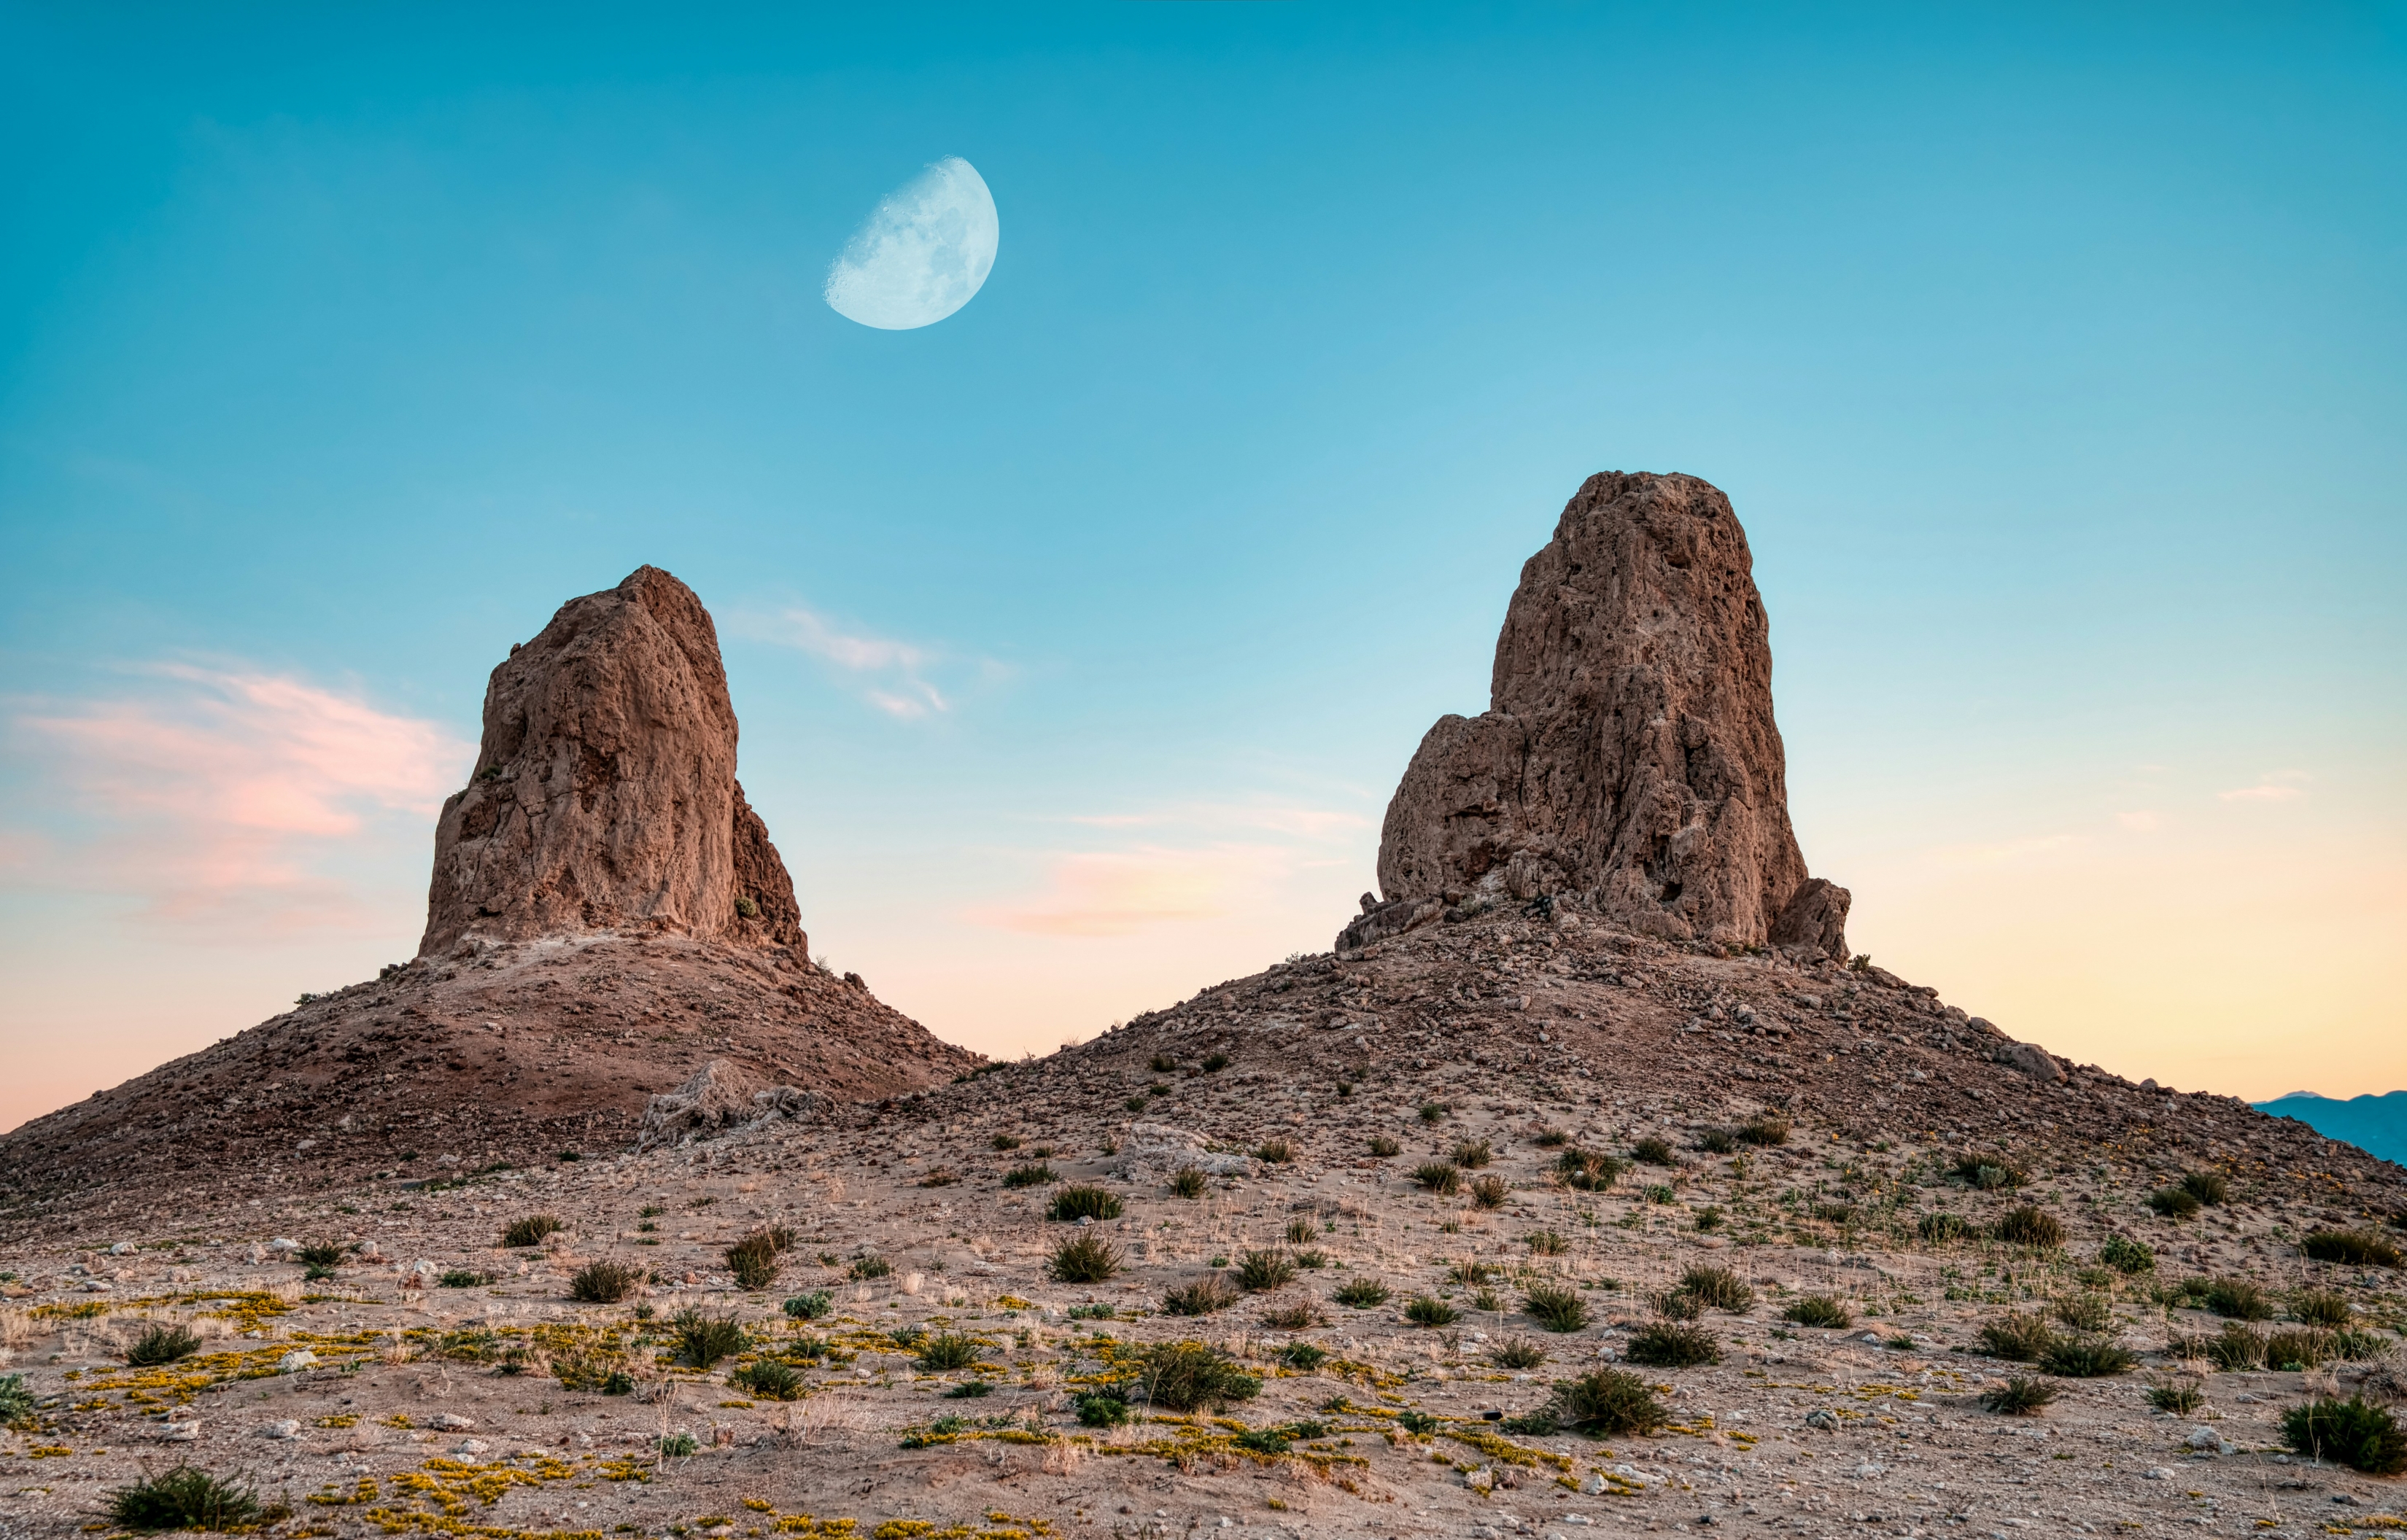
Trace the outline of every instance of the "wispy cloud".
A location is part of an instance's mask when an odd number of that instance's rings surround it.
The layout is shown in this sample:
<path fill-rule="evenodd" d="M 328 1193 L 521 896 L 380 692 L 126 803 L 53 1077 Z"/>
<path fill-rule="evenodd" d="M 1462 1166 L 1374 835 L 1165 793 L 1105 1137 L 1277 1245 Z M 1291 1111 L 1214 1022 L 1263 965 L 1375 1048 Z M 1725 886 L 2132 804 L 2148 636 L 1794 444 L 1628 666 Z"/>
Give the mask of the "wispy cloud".
<path fill-rule="evenodd" d="M 200 918 L 228 907 L 327 911 L 343 907 L 345 884 L 320 870 L 322 857 L 342 855 L 372 823 L 400 822 L 422 835 L 444 798 L 463 777 L 474 748 L 434 723 L 380 710 L 363 699 L 286 674 L 168 662 L 137 670 L 127 691 L 112 699 L 22 704 L 9 720 L 16 750 L 46 772 L 48 827 L 9 830 L 8 881 L 134 893 L 161 918 Z"/>
<path fill-rule="evenodd" d="M 791 606 L 745 624 L 747 633 L 805 652 L 854 677 L 861 698 L 876 709 L 904 721 L 923 718 L 951 711 L 951 701 L 930 677 L 944 655 L 922 645 L 843 629 L 818 612 L 802 606 Z"/>
<path fill-rule="evenodd" d="M 2256 785 L 2227 790 L 2218 793 L 2218 799 L 2227 802 L 2277 802 L 2296 799 L 2306 795 L 2302 784 L 2312 778 L 2306 772 L 2298 770 L 2279 770 L 2266 773 Z"/>

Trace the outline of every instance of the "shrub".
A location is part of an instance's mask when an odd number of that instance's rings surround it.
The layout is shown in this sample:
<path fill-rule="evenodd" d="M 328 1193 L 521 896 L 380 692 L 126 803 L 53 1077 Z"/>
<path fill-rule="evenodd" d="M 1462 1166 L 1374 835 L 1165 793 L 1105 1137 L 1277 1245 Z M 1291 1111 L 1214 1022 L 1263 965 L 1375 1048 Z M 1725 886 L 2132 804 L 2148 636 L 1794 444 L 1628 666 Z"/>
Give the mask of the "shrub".
<path fill-rule="evenodd" d="M 1427 1191 L 1442 1195 L 1455 1195 L 1460 1189 L 1460 1169 L 1446 1162 L 1429 1162 L 1417 1166 L 1413 1173 L 1413 1180 Z"/>
<path fill-rule="evenodd" d="M 1783 1319 L 1797 1324 L 1824 1329 L 1844 1329 L 1852 1324 L 1851 1313 L 1842 1302 L 1833 1296 L 1825 1294 L 1809 1294 L 1790 1303 L 1783 1311 Z"/>
<path fill-rule="evenodd" d="M 1957 1157 L 1951 1174 L 1970 1187 L 1985 1191 L 2018 1187 L 2028 1184 L 2028 1173 L 2000 1155 L 1986 1153 L 1966 1153 Z"/>
<path fill-rule="evenodd" d="M 593 1304 L 615 1304 L 623 1301 L 641 1284 L 644 1275 L 637 1269 L 617 1261 L 598 1260 L 582 1266 L 571 1279 L 569 1293 L 574 1301 Z"/>
<path fill-rule="evenodd" d="M 949 1372 L 969 1367 L 976 1362 L 981 1347 L 976 1338 L 965 1334 L 940 1333 L 926 1337 L 919 1343 L 916 1362 L 922 1372 L 934 1373 Z"/>
<path fill-rule="evenodd" d="M 126 1352 L 128 1365 L 141 1367 L 155 1366 L 178 1361 L 198 1350 L 201 1346 L 200 1338 L 188 1328 L 180 1324 L 153 1323 L 147 1326 Z"/>
<path fill-rule="evenodd" d="M 2180 1186 L 2203 1205 L 2219 1205 L 2227 1201 L 2229 1194 L 2229 1183 L 2222 1174 L 2211 1171 L 2199 1171 L 2187 1174 L 2181 1180 Z"/>
<path fill-rule="evenodd" d="M 1718 1341 L 1710 1332 L 1699 1326 L 1662 1321 L 1650 1323 L 1631 1335 L 1625 1353 L 1630 1362 L 1645 1366 L 1667 1367 L 1686 1367 L 1720 1363 L 1721 1355 Z"/>
<path fill-rule="evenodd" d="M 2190 1416 L 2205 1404 L 2203 1388 L 2195 1380 L 2180 1379 L 2159 1381 L 2151 1385 L 2146 1396 L 2152 1406 L 2177 1416 Z"/>
<path fill-rule="evenodd" d="M 1610 1156 L 1575 1150 L 1565 1150 L 1558 1159 L 1557 1169 L 1568 1186 L 1584 1191 L 1608 1191 L 1616 1184 L 1625 1168 L 1623 1163 Z"/>
<path fill-rule="evenodd" d="M 1047 1163 L 1040 1161 L 1012 1168 L 1002 1178 L 1002 1185 L 1007 1189 L 1017 1189 L 1049 1184 L 1059 1180 L 1057 1173 Z"/>
<path fill-rule="evenodd" d="M 735 1372 L 730 1378 L 730 1385 L 762 1399 L 788 1402 L 799 1399 L 804 1393 L 804 1378 L 790 1365 L 773 1359 L 764 1359 Z"/>
<path fill-rule="evenodd" d="M 1525 1242 L 1534 1254 L 1551 1256 L 1565 1255 L 1569 1250 L 1568 1240 L 1556 1230 L 1544 1229 L 1524 1236 Z"/>
<path fill-rule="evenodd" d="M 1495 1271 L 1486 1263 L 1474 1259 L 1465 1259 L 1449 1265 L 1448 1274 L 1453 1282 L 1468 1286 L 1483 1285 L 1491 1281 Z"/>
<path fill-rule="evenodd" d="M 1923 1215 L 1917 1225 L 1917 1233 L 1923 1240 L 1934 1243 L 1944 1243 L 1961 1238 L 1971 1233 L 1973 1227 L 1960 1217 L 1951 1213 L 1934 1212 Z"/>
<path fill-rule="evenodd" d="M 2294 1450 L 2316 1459 L 2330 1459 L 2372 1475 L 2390 1476 L 2407 1469 L 2407 1438 L 2391 1412 L 2355 1397 L 2345 1401 L 2324 1397 L 2284 1412 L 2282 1422 L 2284 1438 Z"/>
<path fill-rule="evenodd" d="M 1539 1148 L 1551 1149 L 1560 1149 L 1569 1142 L 1569 1135 L 1562 1130 L 1549 1127 L 1542 1130 L 1535 1137 L 1533 1141 Z"/>
<path fill-rule="evenodd" d="M 1843 1225 L 1852 1224 L 1858 1217 L 1858 1211 L 1854 1205 L 1842 1201 L 1838 1202 L 1823 1202 L 1813 1205 L 1811 1211 L 1813 1217 L 1819 1221 Z"/>
<path fill-rule="evenodd" d="M 2019 1376 L 2009 1377 L 2004 1385 L 1989 1390 L 1980 1397 L 1980 1403 L 1987 1410 L 2002 1415 L 2035 1416 L 2062 1393 L 2060 1389 L 2045 1380 Z"/>
<path fill-rule="evenodd" d="M 2034 1206 L 2027 1205 L 2008 1211 L 2000 1217 L 1994 1227 L 1995 1237 L 2002 1243 L 2050 1250 L 2062 1244 L 2064 1236 L 2062 1223 L 2056 1217 Z"/>
<path fill-rule="evenodd" d="M 2146 1200 L 2147 1206 L 2163 1217 L 2177 1220 L 2186 1219 L 2195 1215 L 2200 1208 L 2200 1200 L 2183 1186 L 2168 1186 L 2153 1192 Z"/>
<path fill-rule="evenodd" d="M 1384 1136 L 1374 1136 L 1369 1141 L 1368 1147 L 1371 1154 L 1377 1158 L 1389 1158 L 1401 1152 L 1402 1146 L 1396 1139 Z"/>
<path fill-rule="evenodd" d="M 807 1362 L 819 1362 L 828 1355 L 832 1345 L 827 1338 L 813 1335 L 805 1335 L 792 1339 L 787 1344 L 785 1351 L 789 1357 L 798 1358 Z"/>
<path fill-rule="evenodd" d="M 1215 1051 L 1201 1061 L 1201 1067 L 1206 1074 L 1216 1074 L 1229 1067 L 1232 1061 L 1227 1053 Z"/>
<path fill-rule="evenodd" d="M 11 1426 L 32 1418 L 35 1403 L 33 1393 L 27 1389 L 22 1374 L 0 1376 L 0 1427 Z"/>
<path fill-rule="evenodd" d="M 770 1236 L 757 1231 L 748 1235 L 728 1249 L 724 1254 L 726 1263 L 740 1288 L 749 1291 L 764 1289 L 776 1279 L 779 1266 L 777 1250 Z"/>
<path fill-rule="evenodd" d="M 2038 1362 L 2047 1373 L 2062 1378 L 2100 1378 L 2124 1373 L 2137 1365 L 2137 1355 L 2101 1338 L 2087 1337 L 2069 1339 L 2060 1338 L 2050 1345 Z"/>
<path fill-rule="evenodd" d="M 1306 1269 L 1318 1270 L 1326 1266 L 1329 1259 L 1325 1253 L 1316 1249 L 1303 1249 L 1294 1251 L 1293 1257 L 1298 1265 Z"/>
<path fill-rule="evenodd" d="M 1573 1379 L 1556 1382 L 1550 1409 L 1559 1424 L 1593 1437 L 1651 1433 L 1668 1424 L 1672 1417 L 1649 1385 L 1638 1376 L 1617 1369 L 1598 1368 Z"/>
<path fill-rule="evenodd" d="M 558 1217 L 547 1213 L 525 1216 L 511 1222 L 502 1232 L 501 1242 L 505 1247 L 520 1248 L 536 1246 L 548 1236 L 563 1230 L 565 1226 Z"/>
<path fill-rule="evenodd" d="M 2384 1236 L 2370 1231 L 2316 1230 L 2305 1236 L 2301 1244 L 2303 1253 L 2312 1260 L 2356 1265 L 2376 1265 L 2397 1268 L 2400 1264 L 2400 1253 L 2398 1248 Z"/>
<path fill-rule="evenodd" d="M 329 1241 L 320 1241 L 300 1247 L 294 1253 L 294 1259 L 306 1267 L 314 1279 L 331 1276 L 343 1258 L 344 1249 L 339 1244 Z"/>
<path fill-rule="evenodd" d="M 1734 1313 L 1747 1310 L 1754 1302 L 1753 1291 L 1727 1267 L 1699 1264 L 1686 1268 L 1679 1284 L 1680 1291 L 1694 1295 L 1709 1307 Z"/>
<path fill-rule="evenodd" d="M 2203 1302 L 2206 1308 L 2217 1316 L 2243 1321 L 2267 1321 L 2273 1318 L 2273 1303 L 2257 1284 L 2241 1279 L 2218 1279 L 2209 1283 L 2203 1292 Z"/>
<path fill-rule="evenodd" d="M 1308 1343 L 1298 1342 L 1288 1345 L 1278 1355 L 1280 1362 L 1288 1367 L 1308 1373 L 1317 1368 L 1330 1357 L 1326 1350 Z"/>
<path fill-rule="evenodd" d="M 1983 1324 L 1978 1335 L 1983 1350 L 1996 1357 L 2021 1362 L 2038 1361 L 2056 1344 L 2057 1338 L 2053 1328 L 2038 1315 L 2010 1314 L 2001 1319 Z"/>
<path fill-rule="evenodd" d="M 879 1256 L 868 1255 L 855 1259 L 847 1267 L 847 1277 L 856 1281 L 867 1281 L 890 1276 L 892 1269 L 890 1263 Z"/>
<path fill-rule="evenodd" d="M 1149 1069 L 1155 1074 L 1169 1074 L 1175 1072 L 1177 1067 L 1175 1058 L 1166 1053 L 1155 1053 L 1149 1061 Z"/>
<path fill-rule="evenodd" d="M 1661 1184 L 1652 1184 L 1641 1188 L 1641 1197 L 1647 1203 L 1657 1205 L 1669 1205 L 1674 1202 L 1674 1194 L 1672 1186 Z"/>
<path fill-rule="evenodd" d="M 252 1528 L 269 1520 L 273 1510 L 262 1505 L 253 1490 L 214 1476 L 193 1466 L 180 1463 L 160 1476 L 148 1476 L 108 1493 L 106 1511 L 110 1520 L 128 1529 L 144 1532 L 199 1530 L 217 1532 Z"/>
<path fill-rule="evenodd" d="M 2315 1367 L 2334 1356 L 2332 1334 L 2310 1328 L 2273 1331 L 2265 1337 L 2264 1359 L 2266 1367 L 2277 1371 L 2297 1371 Z"/>
<path fill-rule="evenodd" d="M 1460 1310 L 1444 1300 L 1429 1295 L 1416 1295 L 1405 1306 L 1403 1314 L 1406 1321 L 1419 1327 L 1441 1327 L 1453 1324 L 1461 1319 Z"/>
<path fill-rule="evenodd" d="M 1524 1370 L 1535 1368 L 1545 1362 L 1545 1352 L 1538 1344 L 1527 1338 L 1508 1337 L 1499 1341 L 1490 1349 L 1490 1361 L 1499 1367 L 1509 1370 Z"/>
<path fill-rule="evenodd" d="M 1357 1309 L 1370 1309 L 1384 1304 L 1391 1297 L 1390 1291 L 1379 1280 L 1364 1279 L 1348 1281 L 1332 1293 L 1331 1299 L 1339 1305 Z"/>
<path fill-rule="evenodd" d="M 833 1298 L 830 1291 L 817 1290 L 786 1299 L 782 1307 L 784 1314 L 792 1319 L 807 1321 L 819 1319 L 828 1315 L 832 1309 Z"/>
<path fill-rule="evenodd" d="M 2104 1296 L 2093 1293 L 2062 1297 L 2055 1303 L 2055 1310 L 2058 1320 L 2067 1326 L 2082 1331 L 2092 1332 L 2103 1331 L 2114 1324 L 2110 1303 Z"/>
<path fill-rule="evenodd" d="M 1791 1126 L 1787 1120 L 1766 1114 L 1739 1126 L 1735 1131 L 1737 1137 L 1746 1144 L 1760 1147 L 1772 1147 L 1785 1144 L 1790 1136 Z"/>
<path fill-rule="evenodd" d="M 1433 1125 L 1443 1121 L 1449 1109 L 1445 1104 L 1432 1101 L 1422 1105 L 1418 1109 L 1417 1115 L 1423 1123 Z"/>
<path fill-rule="evenodd" d="M 1702 1318 L 1704 1304 L 1695 1296 L 1674 1289 L 1658 1295 L 1653 1299 L 1656 1309 L 1665 1320 L 1693 1321 Z"/>
<path fill-rule="evenodd" d="M 662 1456 L 669 1458 L 682 1458 L 693 1456 L 698 1452 L 700 1447 L 696 1438 L 690 1433 L 679 1432 L 675 1434 L 661 1435 L 656 1443 Z"/>
<path fill-rule="evenodd" d="M 2185 1344 L 2189 1349 L 2184 1356 L 2204 1357 L 2216 1367 L 2227 1372 L 2245 1371 L 2263 1367 L 2266 1344 L 2263 1335 L 2234 1321 L 2226 1324 L 2215 1337 Z"/>
<path fill-rule="evenodd" d="M 1699 1134 L 1696 1147 L 1702 1151 L 1718 1155 L 1734 1153 L 1740 1146 L 1734 1131 L 1721 1128 L 1709 1128 Z"/>
<path fill-rule="evenodd" d="M 2343 1295 L 2331 1291 L 2306 1290 L 2293 1296 L 2291 1308 L 2293 1316 L 2301 1322 L 2336 1328 L 2347 1325 L 2351 1315 L 2349 1304 Z"/>
<path fill-rule="evenodd" d="M 1321 1322 L 1320 1313 L 1313 1302 L 1306 1300 L 1267 1310 L 1261 1316 L 1264 1324 L 1275 1330 L 1301 1332 Z"/>
<path fill-rule="evenodd" d="M 1118 1271 L 1123 1260 L 1120 1252 L 1097 1235 L 1082 1234 L 1066 1240 L 1054 1250 L 1049 1262 L 1049 1273 L 1058 1281 L 1073 1284 L 1087 1284 L 1106 1281 Z"/>
<path fill-rule="evenodd" d="M 1670 1144 L 1661 1137 L 1650 1136 L 1635 1141 L 1631 1148 L 1632 1158 L 1641 1163 L 1665 1166 L 1676 1166 L 1676 1157 Z"/>
<path fill-rule="evenodd" d="M 1237 1302 L 1240 1294 L 1218 1273 L 1212 1273 L 1189 1284 L 1170 1291 L 1165 1294 L 1163 1308 L 1168 1314 L 1183 1316 L 1200 1316 L 1224 1309 Z"/>
<path fill-rule="evenodd" d="M 1291 1142 L 1283 1138 L 1273 1138 L 1265 1141 L 1255 1149 L 1254 1154 L 1257 1159 L 1268 1164 L 1285 1164 L 1293 1162 L 1294 1153 Z"/>
<path fill-rule="evenodd" d="M 1448 1154 L 1454 1166 L 1468 1169 L 1475 1169 L 1487 1166 L 1492 1161 L 1492 1147 L 1488 1140 L 1462 1140 L 1456 1143 Z"/>
<path fill-rule="evenodd" d="M 1173 1195 L 1188 1199 L 1200 1198 L 1207 1188 L 1208 1177 L 1200 1167 L 1187 1165 L 1172 1174 L 1169 1184 Z"/>
<path fill-rule="evenodd" d="M 748 1337 L 733 1316 L 714 1317 L 705 1314 L 697 1307 L 688 1307 L 670 1321 L 670 1335 L 679 1352 L 701 1370 L 709 1370 L 720 1360 L 743 1351 L 748 1345 Z"/>
<path fill-rule="evenodd" d="M 1510 1185 L 1500 1176 L 1488 1175 L 1475 1179 L 1470 1185 L 1470 1194 L 1474 1206 L 1479 1209 L 1489 1210 L 1500 1208 L 1510 1199 Z"/>
<path fill-rule="evenodd" d="M 991 1393 L 995 1387 L 991 1383 L 982 1379 L 973 1378 L 955 1385 L 944 1392 L 947 1399 L 980 1398 Z"/>
<path fill-rule="evenodd" d="M 1318 1225 L 1309 1217 L 1299 1216 L 1290 1220 L 1284 1232 L 1285 1238 L 1290 1245 L 1301 1246 L 1317 1239 L 1320 1232 Z"/>
<path fill-rule="evenodd" d="M 1130 1420 L 1129 1390 L 1125 1384 L 1109 1384 L 1075 1393 L 1075 1400 L 1076 1415 L 1081 1425 L 1096 1428 L 1110 1428 L 1124 1424 Z"/>
<path fill-rule="evenodd" d="M 493 1281 L 491 1275 L 467 1269 L 452 1268 L 444 1271 L 437 1279 L 439 1287 L 461 1289 L 478 1287 Z"/>
<path fill-rule="evenodd" d="M 2103 1264 L 2128 1276 L 2152 1271 L 2156 1261 L 2152 1249 L 2143 1243 L 2115 1235 L 2108 1238 L 2099 1249 L 2099 1261 Z"/>
<path fill-rule="evenodd" d="M 1292 1258 L 1276 1250 L 1246 1250 L 1240 1253 L 1234 1272 L 1237 1284 L 1246 1292 L 1261 1292 L 1280 1287 L 1293 1280 L 1299 1269 Z"/>
<path fill-rule="evenodd" d="M 1136 1384 L 1150 1405 L 1181 1413 L 1253 1399 L 1261 1390 L 1261 1380 L 1246 1373 L 1227 1354 L 1199 1343 L 1184 1341 L 1152 1345 L 1139 1358 Z"/>
<path fill-rule="evenodd" d="M 1063 1186 L 1055 1193 L 1047 1211 L 1049 1220 L 1073 1222 L 1082 1219 L 1104 1221 L 1119 1218 L 1124 1208 L 1119 1197 L 1099 1184 L 1080 1183 Z"/>
<path fill-rule="evenodd" d="M 1588 1324 L 1590 1317 L 1588 1307 L 1576 1290 L 1560 1284 L 1540 1283 L 1530 1287 L 1524 1294 L 1523 1307 L 1537 1324 L 1548 1332 L 1568 1333 L 1579 1331 Z"/>

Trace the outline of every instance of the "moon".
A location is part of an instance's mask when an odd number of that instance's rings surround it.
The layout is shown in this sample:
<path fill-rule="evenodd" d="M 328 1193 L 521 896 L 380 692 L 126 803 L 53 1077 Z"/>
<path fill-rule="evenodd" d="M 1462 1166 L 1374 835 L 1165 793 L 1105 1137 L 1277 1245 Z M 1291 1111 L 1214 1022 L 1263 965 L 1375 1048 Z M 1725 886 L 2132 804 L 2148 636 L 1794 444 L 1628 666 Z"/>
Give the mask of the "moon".
<path fill-rule="evenodd" d="M 999 217 L 990 191 L 976 170 L 961 157 L 945 157 L 886 197 L 858 229 L 828 271 L 824 299 L 834 311 L 860 324 L 886 331 L 926 327 L 957 312 L 979 291 L 991 269 L 999 244 Z"/>

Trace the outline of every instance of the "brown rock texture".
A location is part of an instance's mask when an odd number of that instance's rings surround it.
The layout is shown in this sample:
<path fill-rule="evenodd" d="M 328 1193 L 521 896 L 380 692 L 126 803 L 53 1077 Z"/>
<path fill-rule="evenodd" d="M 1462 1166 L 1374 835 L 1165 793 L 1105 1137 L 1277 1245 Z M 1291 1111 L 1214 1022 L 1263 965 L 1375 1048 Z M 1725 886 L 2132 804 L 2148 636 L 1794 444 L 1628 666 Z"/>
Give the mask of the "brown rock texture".
<path fill-rule="evenodd" d="M 1809 878 L 1786 810 L 1785 755 L 1773 710 L 1768 628 L 1745 534 L 1726 495 L 1694 476 L 1608 473 L 1591 476 L 1566 505 L 1552 540 L 1526 563 L 1497 644 L 1489 710 L 1475 718 L 1446 715 L 1424 737 L 1385 815 L 1377 870 L 1388 902 L 1472 897 L 1565 899 L 1640 934 L 1750 946 L 1774 941 L 1830 956 L 1844 955 L 1847 891 Z M 1348 931 L 1363 937 L 1395 924 L 1374 911 Z"/>
<path fill-rule="evenodd" d="M 807 953 L 790 877 L 735 779 L 738 731 L 712 620 L 693 592 L 668 572 L 646 565 L 613 588 L 568 601 L 532 642 L 514 647 L 489 680 L 480 752 L 469 785 L 447 801 L 439 821 L 422 956 L 443 955 L 464 939 L 502 941 L 633 925 Z"/>

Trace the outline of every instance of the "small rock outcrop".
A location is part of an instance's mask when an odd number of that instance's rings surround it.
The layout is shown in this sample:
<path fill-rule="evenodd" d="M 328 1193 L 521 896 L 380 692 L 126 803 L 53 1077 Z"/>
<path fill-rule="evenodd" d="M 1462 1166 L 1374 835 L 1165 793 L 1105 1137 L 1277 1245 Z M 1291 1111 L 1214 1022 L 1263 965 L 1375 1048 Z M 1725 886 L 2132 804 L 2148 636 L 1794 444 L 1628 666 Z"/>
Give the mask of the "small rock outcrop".
<path fill-rule="evenodd" d="M 703 940 L 808 951 L 790 877 L 735 778 L 738 730 L 712 620 L 694 592 L 666 572 L 646 565 L 614 588 L 569 600 L 532 642 L 515 646 L 489 679 L 479 755 L 468 786 L 447 801 L 438 823 L 422 956 L 444 955 L 463 939 L 506 941 L 629 926 L 678 932 Z"/>
<path fill-rule="evenodd" d="M 1672 940 L 1780 945 L 1823 956 L 1844 956 L 1847 890 L 1808 876 L 1786 809 L 1785 756 L 1773 711 L 1768 626 L 1744 531 L 1725 494 L 1695 476 L 1610 473 L 1590 476 L 1566 506 L 1551 541 L 1526 563 L 1496 647 L 1490 709 L 1477 717 L 1442 716 L 1416 752 L 1386 814 L 1377 869 L 1386 901 L 1369 906 L 1339 942 L 1357 945 L 1426 919 L 1430 899 L 1459 906 L 1465 898 L 1568 899 L 1629 930 Z"/>
<path fill-rule="evenodd" d="M 832 1098 L 789 1085 L 761 1086 L 757 1079 L 725 1059 L 711 1059 L 674 1092 L 653 1095 L 648 1104 L 636 1145 L 637 1150 L 687 1143 L 770 1118 L 824 1118 L 835 1109 Z"/>

